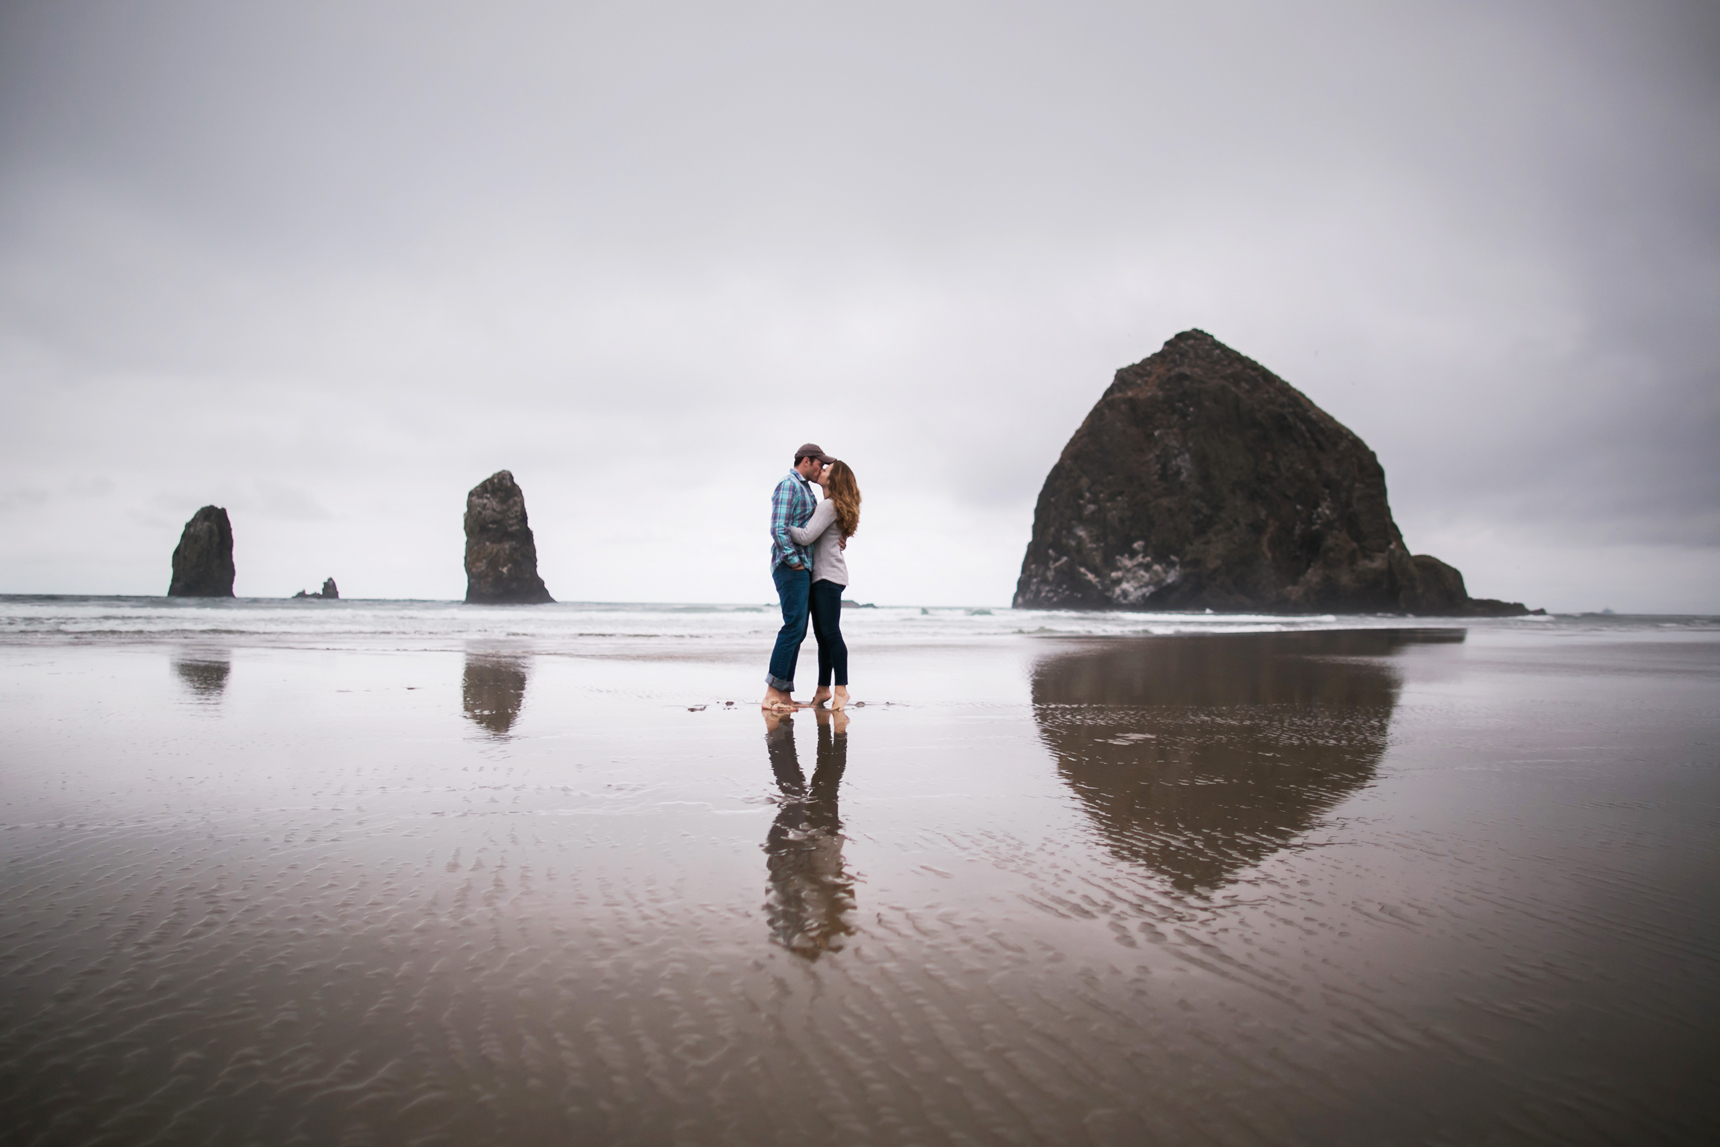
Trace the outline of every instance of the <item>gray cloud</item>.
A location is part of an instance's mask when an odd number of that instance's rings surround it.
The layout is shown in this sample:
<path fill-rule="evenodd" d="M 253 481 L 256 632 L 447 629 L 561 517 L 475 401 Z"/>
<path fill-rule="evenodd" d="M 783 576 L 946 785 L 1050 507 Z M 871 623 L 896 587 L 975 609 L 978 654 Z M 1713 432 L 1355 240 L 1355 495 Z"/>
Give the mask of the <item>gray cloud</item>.
<path fill-rule="evenodd" d="M 1720 307 L 1720 101 L 1716 21 L 1704 5 L 653 5 L 627 6 L 223 5 L 11 4 L 0 15 L 0 375 L 11 415 L 0 430 L 0 523 L 14 543 L 0 563 L 0 589 L 157 591 L 178 526 L 201 503 L 225 498 L 234 512 L 242 592 L 285 593 L 331 572 L 355 595 L 459 595 L 459 508 L 466 487 L 504 465 L 525 484 L 551 589 L 561 597 L 764 600 L 762 506 L 785 449 L 811 435 L 855 462 L 869 500 L 855 565 L 868 600 L 1007 601 L 1042 475 L 1115 369 L 1198 325 L 1275 369 L 1357 431 L 1381 454 L 1408 540 L 1463 567 L 1476 591 L 1568 607 L 1720 609 L 1719 351 L 1711 329 Z M 708 580 L 686 587 L 650 560 L 668 546 L 703 552 Z M 72 498 L 67 483 L 99 477 L 109 491 Z"/>

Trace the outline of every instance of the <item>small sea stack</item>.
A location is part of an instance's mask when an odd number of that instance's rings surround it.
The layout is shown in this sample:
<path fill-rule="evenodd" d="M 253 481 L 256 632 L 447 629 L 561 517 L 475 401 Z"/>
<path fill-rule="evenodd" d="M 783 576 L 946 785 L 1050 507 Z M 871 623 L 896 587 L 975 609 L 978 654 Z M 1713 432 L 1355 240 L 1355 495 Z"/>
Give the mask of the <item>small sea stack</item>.
<path fill-rule="evenodd" d="M 324 600 L 333 600 L 340 597 L 334 578 L 326 578 L 320 592 L 312 593 L 302 590 L 293 595 L 293 599 Z"/>
<path fill-rule="evenodd" d="M 186 524 L 172 556 L 172 575 L 167 595 L 175 597 L 232 597 L 235 577 L 232 530 L 226 509 L 207 504 L 198 510 Z"/>
<path fill-rule="evenodd" d="M 509 470 L 498 471 L 468 493 L 464 522 L 466 539 L 465 562 L 468 584 L 465 601 L 469 604 L 533 604 L 554 602 L 538 572 L 534 538 L 528 522 L 523 493 Z"/>
<path fill-rule="evenodd" d="M 1121 369 L 1062 452 L 1042 487 L 1014 601 L 1016 608 L 1386 613 L 1450 616 L 1511 615 L 1529 612 L 1520 604 L 1469 598 L 1460 571 L 1430 555 L 1410 555 L 1388 506 L 1384 469 L 1363 441 L 1288 383 L 1201 330 L 1179 333 L 1148 359 Z"/>

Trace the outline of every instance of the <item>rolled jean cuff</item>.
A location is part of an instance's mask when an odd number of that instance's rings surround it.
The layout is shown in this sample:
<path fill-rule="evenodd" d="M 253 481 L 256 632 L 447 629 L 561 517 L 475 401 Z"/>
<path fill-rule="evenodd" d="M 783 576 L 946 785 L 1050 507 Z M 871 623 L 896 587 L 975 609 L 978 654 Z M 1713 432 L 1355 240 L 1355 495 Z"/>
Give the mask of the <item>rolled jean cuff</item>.
<path fill-rule="evenodd" d="M 767 672 L 765 679 L 769 686 L 788 693 L 792 693 L 794 686 L 792 681 L 780 679 Z"/>

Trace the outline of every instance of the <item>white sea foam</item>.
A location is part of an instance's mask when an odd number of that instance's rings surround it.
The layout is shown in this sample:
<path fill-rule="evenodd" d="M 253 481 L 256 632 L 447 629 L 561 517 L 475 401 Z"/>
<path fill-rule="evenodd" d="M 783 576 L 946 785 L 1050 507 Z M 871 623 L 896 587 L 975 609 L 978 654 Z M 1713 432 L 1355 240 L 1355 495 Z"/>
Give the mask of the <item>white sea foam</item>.
<path fill-rule="evenodd" d="M 614 656 L 718 654 L 768 644 L 781 622 L 774 603 L 734 604 L 563 603 L 531 606 L 469 606 L 455 602 L 412 600 L 297 601 L 273 599 L 203 599 L 0 595 L 0 643 L 180 642 L 388 649 L 464 649 L 487 643 L 525 645 L 541 651 Z M 1441 619 L 1378 615 L 1308 615 L 1057 611 L 882 605 L 845 610 L 842 625 L 851 640 L 872 644 L 946 644 L 1028 637 L 1067 638 L 1444 626 L 1552 625 L 1568 629 L 1713 628 L 1717 619 L 1580 615 L 1560 618 Z"/>

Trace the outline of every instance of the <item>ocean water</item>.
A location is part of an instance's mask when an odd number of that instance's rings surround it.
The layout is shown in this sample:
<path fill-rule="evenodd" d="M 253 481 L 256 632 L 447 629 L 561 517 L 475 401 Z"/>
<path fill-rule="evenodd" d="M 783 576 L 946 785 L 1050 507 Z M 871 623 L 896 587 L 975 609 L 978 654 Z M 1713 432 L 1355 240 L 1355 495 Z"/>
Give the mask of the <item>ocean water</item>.
<path fill-rule="evenodd" d="M 373 600 L 209 599 L 0 595 L 0 644 L 79 641 L 232 642 L 275 645 L 312 644 L 333 648 L 461 649 L 484 641 L 576 655 L 646 656 L 679 648 L 741 653 L 768 647 L 781 620 L 774 602 L 746 605 L 569 603 L 520 607 L 467 606 L 457 602 Z M 863 642 L 940 643 L 1023 637 L 1105 637 L 1403 627 L 1405 618 L 1390 616 L 1310 616 L 1013 610 L 1001 607 L 868 606 L 844 611 L 844 630 Z M 1570 633 L 1713 629 L 1716 619 L 1700 617 L 1636 618 L 1586 614 L 1482 621 L 1418 619 L 1408 624 L 1543 628 Z"/>
<path fill-rule="evenodd" d="M 1054 613 L 886 607 L 845 611 L 859 707 L 770 720 L 756 708 L 775 620 L 769 607 L 309 602 L 7 597 L 0 608 L 0 1143 L 1710 1143 L 1720 1126 L 1720 620 L 1572 617 L 1474 621 Z"/>

